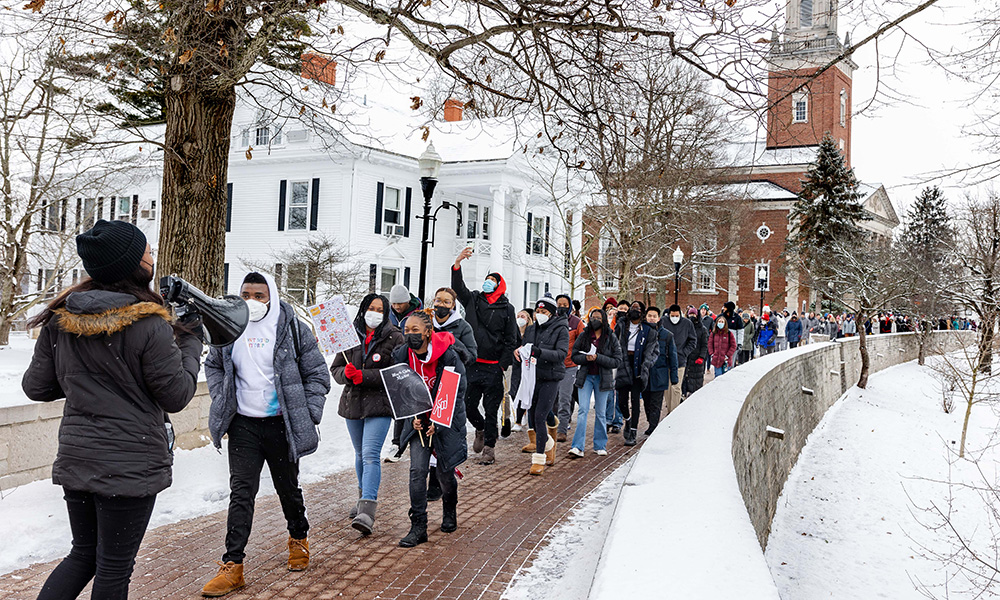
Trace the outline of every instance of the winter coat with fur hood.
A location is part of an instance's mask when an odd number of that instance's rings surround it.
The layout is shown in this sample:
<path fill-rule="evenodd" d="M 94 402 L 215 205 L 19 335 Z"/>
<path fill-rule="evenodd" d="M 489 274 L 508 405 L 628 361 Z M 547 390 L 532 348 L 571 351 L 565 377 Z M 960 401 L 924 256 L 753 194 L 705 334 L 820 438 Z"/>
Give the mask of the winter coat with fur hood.
<path fill-rule="evenodd" d="M 273 280 L 267 277 L 271 291 L 271 310 L 277 305 L 280 311 L 276 329 L 273 361 L 274 381 L 289 448 L 289 459 L 293 461 L 316 451 L 319 440 L 317 426 L 321 420 L 327 394 L 330 390 L 330 373 L 311 328 L 296 316 L 291 306 L 279 299 Z M 212 347 L 205 362 L 205 372 L 212 401 L 209 418 L 209 430 L 216 448 L 221 448 L 221 441 L 237 413 L 238 405 L 233 357 L 233 344 L 223 347 Z M 292 327 L 297 328 L 297 334 L 293 335 Z"/>
<path fill-rule="evenodd" d="M 172 454 L 168 444 L 166 413 L 177 413 L 187 406 L 195 393 L 202 343 L 192 334 L 174 335 L 170 314 L 164 306 L 150 302 L 139 302 L 133 295 L 96 290 L 69 294 L 65 304 L 41 330 L 32 360 L 21 382 L 25 393 L 31 400 L 48 401 L 66 398 L 59 434 L 58 453 L 52 469 L 52 482 L 65 488 L 105 496 L 145 497 L 154 495 L 171 485 Z"/>
<path fill-rule="evenodd" d="M 374 417 L 393 417 L 392 411 L 380 372 L 383 369 L 392 365 L 392 352 L 404 343 L 403 333 L 390 322 L 388 311 L 383 311 L 383 321 L 372 333 L 372 339 L 368 341 L 367 329 L 364 317 L 373 300 L 377 298 L 381 299 L 384 307 L 389 306 L 387 297 L 372 294 L 363 299 L 354 323 L 361 344 L 354 348 L 336 354 L 331 369 L 335 381 L 344 386 L 339 403 L 338 414 L 345 419 L 362 419 Z M 362 382 L 358 386 L 346 377 L 345 371 L 348 361 L 362 372 Z"/>

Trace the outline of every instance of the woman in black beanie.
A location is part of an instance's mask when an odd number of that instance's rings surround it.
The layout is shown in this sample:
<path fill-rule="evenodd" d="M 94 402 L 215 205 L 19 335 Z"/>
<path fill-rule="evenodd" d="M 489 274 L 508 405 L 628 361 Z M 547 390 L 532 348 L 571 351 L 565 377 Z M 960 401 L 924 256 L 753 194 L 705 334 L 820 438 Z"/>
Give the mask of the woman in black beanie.
<path fill-rule="evenodd" d="M 100 221 L 90 230 L 76 237 L 77 249 L 89 277 L 58 295 L 28 326 L 41 328 L 32 360 L 21 382 L 26 395 L 37 402 L 66 398 L 59 434 L 59 447 L 52 474 L 53 483 L 63 486 L 73 539 L 70 554 L 53 570 L 38 596 L 39 600 L 72 599 L 93 579 L 92 597 L 108 600 L 126 599 L 135 558 L 153 509 L 156 494 L 171 485 L 172 434 L 167 414 L 181 411 L 194 396 L 202 343 L 190 330 L 175 325 L 160 296 L 149 288 L 155 270 L 146 238 L 138 228 L 124 221 Z"/>

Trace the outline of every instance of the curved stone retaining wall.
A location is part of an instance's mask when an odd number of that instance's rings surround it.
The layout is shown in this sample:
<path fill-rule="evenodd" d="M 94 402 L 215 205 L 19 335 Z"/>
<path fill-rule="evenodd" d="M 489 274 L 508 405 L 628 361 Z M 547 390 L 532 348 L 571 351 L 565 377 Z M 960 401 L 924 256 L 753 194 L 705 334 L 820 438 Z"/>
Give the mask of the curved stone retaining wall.
<path fill-rule="evenodd" d="M 860 373 L 859 339 L 851 338 L 843 341 L 820 343 L 763 357 L 742 365 L 700 389 L 667 418 L 641 448 L 623 487 L 590 593 L 591 599 L 614 600 L 624 597 L 729 598 L 777 600 L 778 594 L 763 556 L 776 504 L 788 475 L 808 437 L 827 411 L 857 380 Z M 871 373 L 917 358 L 918 341 L 914 333 L 870 336 Z M 973 332 L 935 332 L 930 353 L 949 351 L 976 340 Z"/>

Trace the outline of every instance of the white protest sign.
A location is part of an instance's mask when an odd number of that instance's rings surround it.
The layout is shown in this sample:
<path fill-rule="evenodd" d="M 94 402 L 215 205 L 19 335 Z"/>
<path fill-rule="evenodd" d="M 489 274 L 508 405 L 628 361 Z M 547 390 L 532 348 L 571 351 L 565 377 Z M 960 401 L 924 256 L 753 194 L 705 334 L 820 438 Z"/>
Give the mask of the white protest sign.
<path fill-rule="evenodd" d="M 360 345 L 359 338 L 344 302 L 342 296 L 334 296 L 328 300 L 308 308 L 317 336 L 320 349 L 326 355 L 331 355 Z"/>

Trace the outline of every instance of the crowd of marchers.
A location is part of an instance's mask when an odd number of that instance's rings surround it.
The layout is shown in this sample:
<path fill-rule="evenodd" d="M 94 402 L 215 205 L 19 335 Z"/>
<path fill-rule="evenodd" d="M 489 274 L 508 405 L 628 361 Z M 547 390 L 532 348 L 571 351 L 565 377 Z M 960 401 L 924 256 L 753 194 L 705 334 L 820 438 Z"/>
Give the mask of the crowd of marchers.
<path fill-rule="evenodd" d="M 318 429 L 333 379 L 342 386 L 338 407 L 354 449 L 358 500 L 348 514 L 351 526 L 365 536 L 374 531 L 383 464 L 397 463 L 409 450 L 409 531 L 398 545 L 411 548 L 428 541 L 428 502 L 442 501 L 441 532 L 452 533 L 458 528 L 459 468 L 469 458 L 468 432 L 478 464 L 495 464 L 497 443 L 520 432 L 529 474 L 540 477 L 557 459 L 557 443 L 568 442 L 567 460 L 586 459 L 590 412 L 594 413 L 590 447 L 598 460 L 608 454 L 608 437 L 621 434 L 624 446 L 637 445 L 640 412 L 646 413 L 646 436 L 706 381 L 754 358 L 812 342 L 854 336 L 859 328 L 851 315 L 744 310 L 727 301 L 715 314 L 708 305 L 661 308 L 611 297 L 598 306 L 585 306 L 567 295 L 546 296 L 519 311 L 508 301 L 504 276 L 492 272 L 469 288 L 461 265 L 473 252 L 466 248 L 451 267 L 451 283 L 424 302 L 399 284 L 386 295 L 370 294 L 362 300 L 354 322 L 358 346 L 336 355 L 329 366 L 310 327 L 280 298 L 277 283 L 267 274 L 247 273 L 239 290 L 249 309 L 249 324 L 234 343 L 211 348 L 203 364 L 211 401 L 209 429 L 216 448 L 227 438 L 230 494 L 225 540 L 218 571 L 201 589 L 205 597 L 223 596 L 246 585 L 244 566 L 262 470 L 267 465 L 287 523 L 288 570 L 301 572 L 310 566 L 309 521 L 298 475 L 300 461 L 319 447 Z M 49 576 L 38 596 L 42 600 L 73 599 L 93 580 L 93 598 L 126 599 L 137 552 L 149 522 L 157 494 L 171 485 L 173 441 L 169 415 L 185 408 L 195 394 L 203 345 L 200 317 L 192 313 L 177 320 L 150 286 L 155 270 L 145 235 L 126 221 L 100 222 L 77 237 L 77 251 L 89 276 L 58 295 L 29 325 L 39 330 L 34 355 L 21 384 L 28 397 L 38 401 L 66 400 L 51 481 L 63 488 L 72 534 L 72 550 Z M 436 425 L 422 416 L 396 420 L 380 371 L 394 365 L 407 365 L 435 399 L 446 369 L 460 374 L 451 426 Z M 868 334 L 910 331 L 914 323 L 907 316 L 881 314 L 862 324 Z M 976 324 L 956 318 L 939 320 L 939 328 L 972 329 Z M 391 430 L 391 450 L 381 454 Z"/>

